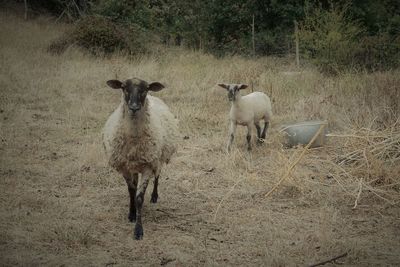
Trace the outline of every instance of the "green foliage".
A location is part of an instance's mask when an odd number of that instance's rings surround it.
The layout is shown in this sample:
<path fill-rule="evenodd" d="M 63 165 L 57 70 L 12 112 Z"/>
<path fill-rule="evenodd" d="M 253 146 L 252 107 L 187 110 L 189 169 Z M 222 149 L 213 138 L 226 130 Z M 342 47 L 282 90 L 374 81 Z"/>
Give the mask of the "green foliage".
<path fill-rule="evenodd" d="M 381 28 L 382 32 L 374 35 L 370 35 L 365 27 L 361 26 L 361 22 L 355 20 L 349 15 L 351 8 L 349 4 L 339 7 L 332 4 L 329 9 L 324 9 L 320 6 L 316 7 L 309 6 L 299 31 L 300 40 L 300 44 L 303 54 L 314 62 L 322 71 L 330 73 L 336 73 L 348 69 L 356 69 L 365 68 L 370 70 L 385 69 L 400 66 L 399 62 L 400 58 L 400 36 L 392 26 L 396 24 L 397 15 L 391 18 L 392 22 L 391 27 Z"/>
<path fill-rule="evenodd" d="M 294 52 L 294 20 L 300 21 L 300 39 L 301 57 L 310 59 L 324 71 L 334 73 L 347 69 L 358 68 L 379 69 L 399 66 L 400 14 L 400 0 L 343 0 L 339 1 L 327 0 L 291 0 L 285 1 L 269 0 L 215 0 L 209 1 L 195 0 L 191 1 L 181 0 L 55 0 L 45 1 L 33 0 L 28 2 L 31 7 L 44 8 L 59 17 L 68 17 L 71 21 L 79 19 L 73 34 L 53 44 L 54 50 L 61 50 L 71 44 L 76 44 L 92 51 L 101 51 L 107 53 L 122 49 L 132 54 L 144 51 L 150 42 L 160 42 L 166 45 L 182 45 L 191 49 L 200 50 L 220 56 L 231 54 L 252 55 L 252 20 L 254 16 L 255 42 L 255 55 L 285 55 Z"/>
<path fill-rule="evenodd" d="M 357 67 L 357 62 L 355 62 L 355 57 L 360 48 L 359 39 L 363 32 L 359 24 L 351 20 L 347 16 L 348 6 L 340 7 L 331 6 L 328 10 L 317 7 L 306 11 L 306 15 L 304 20 L 301 24 L 299 29 L 300 45 L 304 54 L 311 59 L 325 72 L 336 73 L 344 68 L 350 68 Z"/>
<path fill-rule="evenodd" d="M 369 36 L 365 36 L 359 41 L 360 47 L 356 53 L 356 61 L 359 65 L 371 70 L 384 70 L 384 69 L 400 67 L 400 35 L 390 35 L 388 32 L 377 35 Z"/>
<path fill-rule="evenodd" d="M 38 12 L 44 9 L 60 18 L 66 19 L 68 21 L 73 21 L 77 19 L 86 13 L 90 8 L 93 3 L 91 0 L 49 0 L 45 1 L 39 0 L 27 0 L 28 6 L 32 9 L 36 10 Z"/>
<path fill-rule="evenodd" d="M 292 42 L 293 42 L 291 34 L 289 32 L 285 34 L 276 30 L 274 31 L 264 30 L 266 31 L 259 32 L 255 34 L 255 49 L 257 54 L 266 55 L 280 55 L 282 56 L 286 54 L 290 51 Z"/>
<path fill-rule="evenodd" d="M 61 52 L 71 45 L 76 45 L 85 49 L 94 54 L 106 54 L 121 50 L 131 54 L 143 53 L 147 51 L 147 46 L 149 41 L 145 34 L 140 29 L 133 24 L 125 25 L 116 23 L 106 17 L 96 16 L 86 16 L 76 22 L 72 30 L 66 34 L 62 39 L 56 41 L 50 45 L 49 50 L 57 53 Z"/>
<path fill-rule="evenodd" d="M 353 0 L 351 5 L 350 10 L 352 14 L 352 18 L 361 22 L 366 29 L 368 35 L 376 35 L 385 32 L 387 32 L 392 35 L 396 32 L 399 33 L 400 29 L 400 23 L 399 19 L 400 15 L 400 1 L 396 0 L 383 0 L 379 1 L 373 0 Z"/>
<path fill-rule="evenodd" d="M 256 54 L 261 55 L 276 55 L 281 56 L 292 52 L 293 42 L 292 35 L 294 27 L 293 20 L 300 20 L 304 15 L 304 1 L 296 0 L 281 1 L 273 0 L 269 1 L 255 0 L 251 3 L 250 16 L 255 15 L 255 36 Z"/>
<path fill-rule="evenodd" d="M 109 18 L 113 21 L 126 24 L 134 24 L 139 26 L 142 28 L 152 29 L 152 11 L 149 7 L 149 0 L 100 0 L 97 5 L 95 5 L 92 11 L 96 14 L 102 16 Z"/>

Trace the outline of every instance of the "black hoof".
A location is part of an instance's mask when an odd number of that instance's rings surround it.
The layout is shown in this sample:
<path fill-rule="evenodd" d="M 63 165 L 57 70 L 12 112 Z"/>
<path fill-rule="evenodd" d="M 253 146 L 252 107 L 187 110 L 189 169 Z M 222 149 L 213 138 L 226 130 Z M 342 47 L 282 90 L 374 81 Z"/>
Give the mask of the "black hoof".
<path fill-rule="evenodd" d="M 128 220 L 131 222 L 135 222 L 136 220 L 136 212 L 130 212 L 128 215 Z"/>
<path fill-rule="evenodd" d="M 135 224 L 134 235 L 134 236 L 136 240 L 139 240 L 143 239 L 143 230 L 142 226 L 136 225 Z"/>
<path fill-rule="evenodd" d="M 157 203 L 158 198 L 158 194 L 152 194 L 150 202 L 153 203 Z"/>
<path fill-rule="evenodd" d="M 257 145 L 261 146 L 263 143 L 264 145 L 265 139 L 259 138 L 257 141 Z"/>

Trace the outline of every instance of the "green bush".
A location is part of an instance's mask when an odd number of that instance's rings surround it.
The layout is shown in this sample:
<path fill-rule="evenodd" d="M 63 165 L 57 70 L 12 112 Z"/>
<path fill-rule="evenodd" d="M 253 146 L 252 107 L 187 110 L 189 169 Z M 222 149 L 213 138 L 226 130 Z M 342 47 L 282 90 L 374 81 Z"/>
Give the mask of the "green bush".
<path fill-rule="evenodd" d="M 381 70 L 400 67 L 400 34 L 394 29 L 390 27 L 387 30 L 375 35 L 368 35 L 357 21 L 351 20 L 348 16 L 349 4 L 342 7 L 336 7 L 332 6 L 328 9 L 323 9 L 320 7 L 308 9 L 304 20 L 300 25 L 299 35 L 300 39 L 300 45 L 302 54 L 313 61 L 323 72 L 332 73 L 334 74 L 347 69 L 356 69 Z M 394 17 L 392 25 L 397 25 L 395 20 L 398 17 Z"/>
<path fill-rule="evenodd" d="M 130 54 L 146 53 L 147 51 L 146 46 L 149 41 L 149 39 L 145 33 L 137 26 L 133 24 L 119 24 L 105 17 L 97 16 L 86 16 L 76 22 L 71 31 L 68 32 L 59 40 L 54 41 L 48 49 L 52 52 L 59 53 L 64 51 L 69 45 L 75 45 L 85 49 L 94 54 L 108 54 L 117 51 L 124 51 Z"/>
<path fill-rule="evenodd" d="M 392 36 L 387 33 L 382 33 L 382 34 L 371 36 L 366 36 L 361 39 L 360 42 L 361 49 L 358 49 L 355 56 L 358 63 L 368 69 L 373 70 L 382 70 L 392 68 L 400 67 L 400 35 L 394 35 Z"/>
<path fill-rule="evenodd" d="M 357 23 L 348 19 L 347 15 L 348 5 L 341 8 L 332 6 L 328 10 L 317 7 L 306 11 L 306 15 L 304 20 L 300 25 L 299 34 L 300 42 L 300 46 L 304 55 L 312 60 L 323 72 L 336 73 L 347 68 L 354 68 L 360 65 L 356 61 L 356 56 L 361 48 L 359 40 L 362 35 L 363 31 Z"/>

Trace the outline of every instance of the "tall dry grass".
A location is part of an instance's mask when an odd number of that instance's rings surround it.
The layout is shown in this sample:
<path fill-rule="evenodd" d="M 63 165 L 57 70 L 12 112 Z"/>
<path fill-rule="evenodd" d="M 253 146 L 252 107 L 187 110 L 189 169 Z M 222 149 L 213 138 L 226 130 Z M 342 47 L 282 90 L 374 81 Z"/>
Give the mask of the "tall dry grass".
<path fill-rule="evenodd" d="M 398 262 L 397 251 L 384 252 L 399 240 L 392 237 L 395 228 L 400 194 L 399 146 L 400 82 L 399 70 L 376 73 L 349 73 L 334 77 L 325 77 L 309 66 L 299 71 L 288 59 L 270 58 L 249 59 L 238 57 L 217 58 L 197 52 L 176 49 L 132 59 L 116 54 L 108 58 L 95 58 L 76 48 L 71 48 L 61 55 L 52 55 L 46 52 L 48 45 L 68 26 L 55 24 L 50 18 L 42 17 L 26 22 L 2 10 L 0 14 L 0 101 L 1 239 L 2 261 L 9 265 L 99 264 L 158 264 L 171 258 L 185 265 L 261 264 L 272 265 L 309 264 L 340 250 L 352 250 L 347 263 L 352 264 L 374 263 L 379 264 Z M 127 192 L 123 180 L 106 165 L 101 148 L 100 131 L 105 121 L 120 100 L 120 94 L 106 87 L 105 81 L 112 78 L 125 79 L 131 77 L 163 82 L 167 88 L 156 95 L 163 99 L 179 119 L 182 135 L 189 137 L 180 143 L 178 152 L 172 163 L 163 172 L 160 209 L 146 204 L 145 240 L 139 245 L 126 235 L 133 229 L 125 221 Z M 246 83 L 256 90 L 265 92 L 272 97 L 274 116 L 265 146 L 255 148 L 250 155 L 245 149 L 245 130 L 239 127 L 232 154 L 225 153 L 229 105 L 225 91 L 215 85 L 220 82 Z M 279 131 L 280 124 L 309 119 L 326 119 L 332 134 L 326 147 L 308 151 L 288 176 L 269 198 L 263 197 L 285 174 L 301 153 L 303 148 L 284 149 Z M 372 213 L 368 209 L 389 210 L 382 218 L 382 232 L 374 232 L 374 225 L 368 218 Z M 370 223 L 360 230 L 368 232 L 368 236 L 351 236 L 359 227 L 351 216 Z M 353 206 L 359 212 L 357 216 L 350 210 Z"/>

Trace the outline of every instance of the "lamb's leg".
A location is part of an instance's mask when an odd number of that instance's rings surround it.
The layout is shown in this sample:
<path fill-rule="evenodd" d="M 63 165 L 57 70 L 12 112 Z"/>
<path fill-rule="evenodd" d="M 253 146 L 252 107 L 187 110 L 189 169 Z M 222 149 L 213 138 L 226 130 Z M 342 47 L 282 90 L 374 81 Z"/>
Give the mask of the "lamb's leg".
<path fill-rule="evenodd" d="M 130 198 L 130 202 L 128 218 L 130 222 L 132 222 L 136 220 L 136 211 L 135 200 L 137 187 L 138 179 L 138 174 L 134 174 L 133 176 L 125 175 L 124 176 L 125 179 L 127 184 Z"/>
<path fill-rule="evenodd" d="M 259 145 L 263 143 L 263 140 L 261 138 L 261 128 L 259 123 L 258 121 L 253 124 L 255 125 L 257 132 L 257 144 Z"/>
<path fill-rule="evenodd" d="M 247 140 L 248 150 L 250 151 L 252 149 L 251 146 L 251 132 L 252 132 L 251 128 L 251 124 L 248 124 L 247 127 L 248 130 L 246 138 Z"/>
<path fill-rule="evenodd" d="M 258 122 L 254 122 L 255 128 L 256 126 L 257 133 L 257 137 L 260 138 L 261 132 L 261 128 L 259 122 L 257 121 Z"/>
<path fill-rule="evenodd" d="M 261 138 L 264 139 L 266 138 L 266 133 L 269 125 L 269 121 L 265 121 L 265 123 L 263 131 L 261 135 Z"/>
<path fill-rule="evenodd" d="M 234 135 L 236 130 L 236 122 L 232 120 L 231 120 L 230 124 L 229 133 L 229 139 L 227 147 L 228 153 L 231 149 L 231 147 L 234 139 Z"/>
<path fill-rule="evenodd" d="M 154 182 L 153 193 L 152 191 L 151 199 L 151 203 L 157 203 L 158 197 L 158 185 L 159 175 L 156 175 Z"/>
<path fill-rule="evenodd" d="M 135 201 L 137 214 L 135 227 L 134 231 L 134 235 L 136 240 L 139 240 L 143 238 L 142 215 L 142 210 L 144 199 L 145 193 L 151 176 L 154 175 L 152 171 L 145 170 L 142 174 L 142 176 L 140 180 L 140 184 L 138 188 L 138 190 Z"/>

